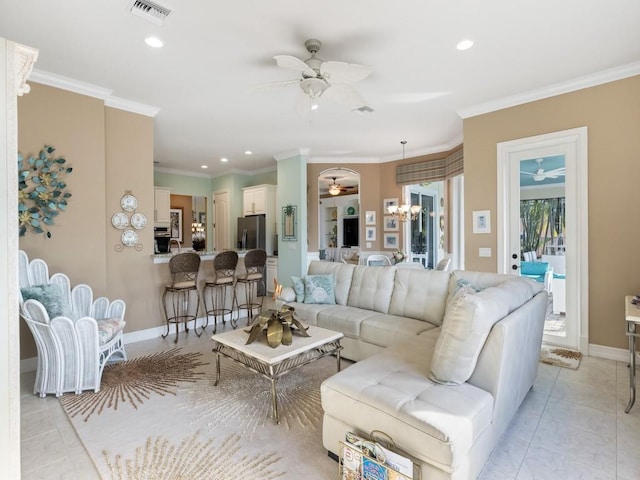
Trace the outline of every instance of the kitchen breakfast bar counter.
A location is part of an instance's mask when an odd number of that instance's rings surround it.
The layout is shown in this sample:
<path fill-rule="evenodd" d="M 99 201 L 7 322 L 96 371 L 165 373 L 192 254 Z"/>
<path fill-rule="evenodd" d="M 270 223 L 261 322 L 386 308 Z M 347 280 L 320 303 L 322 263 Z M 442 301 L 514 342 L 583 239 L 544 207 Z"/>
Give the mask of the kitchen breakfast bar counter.
<path fill-rule="evenodd" d="M 191 249 L 182 249 L 182 251 L 180 252 L 175 251 L 170 253 L 159 254 L 155 254 L 151 256 L 154 264 L 158 264 L 169 263 L 170 259 L 174 256 L 179 253 L 188 253 L 189 252 L 198 254 L 201 258 L 201 261 L 208 261 L 213 260 L 216 255 L 221 252 L 211 251 L 195 251 Z M 235 250 L 238 254 L 238 258 L 243 258 L 246 254 L 247 250 Z"/>

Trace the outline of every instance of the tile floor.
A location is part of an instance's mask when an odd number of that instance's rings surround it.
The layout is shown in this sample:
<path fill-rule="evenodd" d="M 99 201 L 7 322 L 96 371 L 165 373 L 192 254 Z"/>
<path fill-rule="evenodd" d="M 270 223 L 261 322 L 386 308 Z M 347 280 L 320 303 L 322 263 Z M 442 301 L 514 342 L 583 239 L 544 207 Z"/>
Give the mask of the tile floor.
<path fill-rule="evenodd" d="M 640 478 L 640 400 L 628 415 L 623 412 L 628 400 L 628 370 L 625 364 L 596 358 L 586 357 L 577 371 L 540 364 L 538 377 L 533 390 L 529 393 L 499 445 L 493 453 L 481 475 L 481 480 L 524 479 L 595 479 L 631 480 Z M 99 477 L 90 459 L 66 417 L 58 401 L 53 397 L 41 399 L 32 394 L 35 372 L 23 374 L 21 380 L 22 478 L 26 480 L 37 479 L 95 479 Z M 165 340 L 161 338 L 127 345 L 129 358 L 173 347 L 173 338 Z M 202 342 L 206 335 L 198 339 L 191 334 L 186 338 L 182 336 L 180 342 Z"/>

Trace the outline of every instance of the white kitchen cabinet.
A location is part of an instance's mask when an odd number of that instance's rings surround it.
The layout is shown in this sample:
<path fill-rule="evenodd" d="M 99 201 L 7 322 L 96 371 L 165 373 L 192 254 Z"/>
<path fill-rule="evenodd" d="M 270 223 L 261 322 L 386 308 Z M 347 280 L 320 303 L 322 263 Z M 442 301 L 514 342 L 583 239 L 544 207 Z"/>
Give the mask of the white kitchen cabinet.
<path fill-rule="evenodd" d="M 170 223 L 170 189 L 156 187 L 154 190 L 154 223 Z"/>
<path fill-rule="evenodd" d="M 243 215 L 248 215 L 267 214 L 272 204 L 275 209 L 275 185 L 256 185 L 258 186 L 247 187 L 243 188 Z"/>
<path fill-rule="evenodd" d="M 274 281 L 277 277 L 278 257 L 268 257 L 266 263 L 266 289 L 268 293 L 272 294 L 274 291 Z"/>

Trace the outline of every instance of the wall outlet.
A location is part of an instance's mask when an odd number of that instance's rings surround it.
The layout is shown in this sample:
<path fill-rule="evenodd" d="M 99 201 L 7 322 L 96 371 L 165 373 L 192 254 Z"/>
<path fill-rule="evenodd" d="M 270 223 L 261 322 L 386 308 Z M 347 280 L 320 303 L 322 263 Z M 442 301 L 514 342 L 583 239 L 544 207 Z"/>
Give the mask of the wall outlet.
<path fill-rule="evenodd" d="M 366 248 L 369 249 L 370 249 L 372 245 L 371 242 L 366 242 Z"/>
<path fill-rule="evenodd" d="M 492 249 L 489 247 L 480 247 L 479 250 L 479 257 L 491 257 L 492 253 Z"/>

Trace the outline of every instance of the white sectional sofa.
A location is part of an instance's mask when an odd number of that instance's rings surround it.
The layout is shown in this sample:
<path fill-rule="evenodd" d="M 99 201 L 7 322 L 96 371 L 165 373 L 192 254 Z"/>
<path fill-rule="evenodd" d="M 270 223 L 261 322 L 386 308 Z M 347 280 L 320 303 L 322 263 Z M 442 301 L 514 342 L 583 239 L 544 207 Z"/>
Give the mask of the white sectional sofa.
<path fill-rule="evenodd" d="M 334 298 L 317 297 L 330 303 L 306 303 L 286 288 L 282 299 L 295 308 L 297 316 L 302 322 L 344 332 L 343 357 L 358 361 L 325 381 L 321 389 L 323 410 L 323 444 L 332 454 L 339 454 L 339 443 L 349 431 L 365 436 L 377 429 L 392 437 L 398 448 L 413 457 L 424 479 L 471 479 L 477 476 L 536 379 L 548 295 L 538 283 L 521 277 L 466 271 L 445 272 L 441 271 L 359 266 L 327 262 L 311 262 L 307 277 L 320 275 L 333 280 Z"/>

